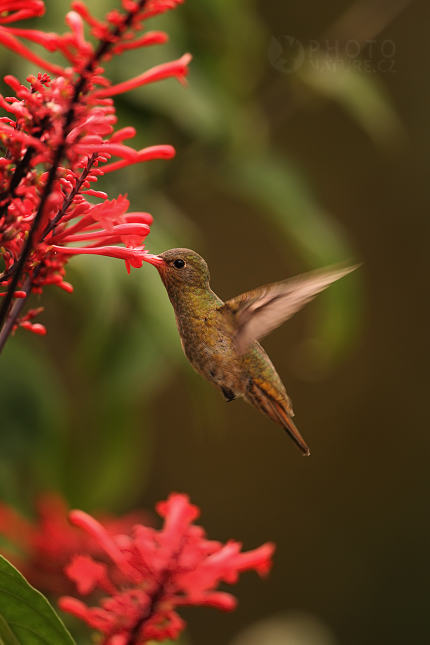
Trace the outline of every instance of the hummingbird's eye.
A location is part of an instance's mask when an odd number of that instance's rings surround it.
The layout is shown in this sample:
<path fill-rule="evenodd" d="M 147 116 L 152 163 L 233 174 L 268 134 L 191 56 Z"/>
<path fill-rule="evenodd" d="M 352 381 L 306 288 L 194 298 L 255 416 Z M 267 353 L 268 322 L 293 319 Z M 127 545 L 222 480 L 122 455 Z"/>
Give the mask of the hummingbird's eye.
<path fill-rule="evenodd" d="M 185 265 L 185 261 L 181 259 L 178 259 L 174 261 L 173 264 L 175 267 L 176 268 L 180 269 L 184 267 Z"/>

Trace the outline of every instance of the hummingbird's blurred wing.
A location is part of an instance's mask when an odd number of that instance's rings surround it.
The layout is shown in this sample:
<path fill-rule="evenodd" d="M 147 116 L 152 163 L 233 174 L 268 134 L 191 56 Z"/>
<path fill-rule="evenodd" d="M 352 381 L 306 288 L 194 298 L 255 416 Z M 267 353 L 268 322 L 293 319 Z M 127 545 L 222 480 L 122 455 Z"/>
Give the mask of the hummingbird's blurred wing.
<path fill-rule="evenodd" d="M 234 339 L 238 353 L 243 354 L 251 342 L 263 337 L 269 333 L 283 322 L 291 317 L 320 292 L 334 282 L 356 269 L 358 265 L 350 267 L 325 270 L 312 272 L 284 281 L 267 285 L 236 297 L 225 302 L 224 307 L 232 312 L 235 318 L 235 326 Z"/>

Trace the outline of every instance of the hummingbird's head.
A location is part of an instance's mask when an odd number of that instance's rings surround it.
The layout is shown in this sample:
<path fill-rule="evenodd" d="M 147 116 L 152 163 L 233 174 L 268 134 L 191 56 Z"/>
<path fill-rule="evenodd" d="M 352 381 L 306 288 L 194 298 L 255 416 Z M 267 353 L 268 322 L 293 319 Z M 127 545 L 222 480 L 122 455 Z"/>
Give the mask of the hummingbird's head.
<path fill-rule="evenodd" d="M 208 267 L 204 259 L 192 250 L 183 248 L 176 248 L 164 252 L 159 255 L 148 255 L 145 259 L 156 267 L 169 294 L 185 287 L 197 288 L 207 288 L 209 284 L 210 276 Z"/>

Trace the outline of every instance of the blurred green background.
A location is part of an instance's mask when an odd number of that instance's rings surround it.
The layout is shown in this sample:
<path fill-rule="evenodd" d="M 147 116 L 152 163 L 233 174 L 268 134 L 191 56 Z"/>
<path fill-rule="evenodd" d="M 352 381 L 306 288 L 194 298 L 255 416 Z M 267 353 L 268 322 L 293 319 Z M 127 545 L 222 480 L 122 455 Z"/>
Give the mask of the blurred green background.
<path fill-rule="evenodd" d="M 426 0 L 305 2 L 188 0 L 181 8 L 147 24 L 149 29 L 164 28 L 171 37 L 169 45 L 124 56 L 107 64 L 107 75 L 116 82 L 189 51 L 194 55 L 187 90 L 172 79 L 122 96 L 117 102 L 119 125 L 137 126 L 136 148 L 163 142 L 176 145 L 175 160 L 151 162 L 114 173 L 96 187 L 107 188 L 111 199 L 128 192 L 132 210 L 149 210 L 156 218 L 146 245 L 155 254 L 173 246 L 192 247 L 208 260 L 214 289 L 223 300 L 255 287 L 342 260 L 364 262 L 360 270 L 332 288 L 263 341 L 293 400 L 297 425 L 310 446 L 312 457 L 303 460 L 279 428 L 240 401 L 227 405 L 213 388 L 194 374 L 182 354 L 170 304 L 155 269 L 148 265 L 127 275 L 122 262 L 104 258 L 73 258 L 66 277 L 76 287 L 73 296 L 47 287 L 42 300 L 48 335 L 39 339 L 20 329 L 1 355 L 0 498 L 30 514 L 35 494 L 46 489 L 60 490 L 73 506 L 122 512 L 139 507 L 150 509 L 173 490 L 186 492 L 202 510 L 202 523 L 212 539 L 240 539 L 248 549 L 272 539 L 277 545 L 273 571 L 265 582 L 248 573 L 232 591 L 239 597 L 239 609 L 227 615 L 199 607 L 181 612 L 188 621 L 187 643 L 250 645 L 399 645 L 429 642 L 430 566 L 428 388 L 428 307 L 430 102 L 428 29 L 430 6 Z M 47 14 L 36 26 L 62 32 L 66 3 L 47 2 Z M 22 80 L 34 68 L 4 52 L 0 60 L 1 75 L 12 73 Z M 113 5 L 107 0 L 87 2 L 99 17 Z"/>

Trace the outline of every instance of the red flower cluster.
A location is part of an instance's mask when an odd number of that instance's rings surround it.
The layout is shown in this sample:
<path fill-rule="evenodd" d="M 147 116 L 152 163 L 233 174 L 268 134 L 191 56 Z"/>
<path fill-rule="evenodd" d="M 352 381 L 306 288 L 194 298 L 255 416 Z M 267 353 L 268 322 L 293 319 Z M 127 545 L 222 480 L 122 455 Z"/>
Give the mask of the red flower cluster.
<path fill-rule="evenodd" d="M 96 19 L 81 0 L 74 1 L 66 19 L 70 31 L 61 35 L 34 30 L 13 28 L 9 24 L 20 19 L 43 15 L 45 5 L 39 0 L 0 0 L 0 43 L 48 71 L 28 78 L 26 87 L 11 75 L 4 78 L 14 93 L 13 97 L 0 97 L 0 105 L 9 115 L 0 118 L 0 141 L 6 151 L 0 159 L 0 250 L 5 266 L 0 283 L 7 291 L 0 294 L 6 297 L 0 319 L 1 325 L 12 299 L 24 299 L 31 291 L 40 293 L 44 285 L 55 284 L 70 292 L 73 287 L 64 280 L 66 263 L 71 255 L 87 253 L 117 257 L 126 261 L 127 266 L 141 267 L 145 252 L 142 245 L 153 218 L 147 213 L 126 213 L 129 204 L 125 196 L 109 201 L 106 193 L 90 188 L 100 175 L 137 162 L 160 158 L 169 159 L 176 153 L 170 145 L 159 145 L 137 151 L 123 143 L 136 134 L 131 126 L 114 131 L 116 119 L 112 96 L 170 76 L 184 82 L 190 55 L 186 54 L 179 60 L 155 67 L 134 78 L 112 87 L 99 64 L 126 50 L 166 42 L 167 36 L 162 32 L 148 32 L 142 36 L 137 35 L 147 18 L 175 7 L 181 0 L 122 0 L 122 10 L 111 10 L 103 20 Z M 67 60 L 67 68 L 55 65 L 37 55 L 22 43 L 23 38 L 38 43 L 50 51 L 60 51 Z M 23 304 L 15 301 L 12 325 L 21 324 L 41 333 L 42 329 L 31 322 L 32 315 L 20 318 L 17 314 Z M 84 38 L 84 21 L 88 25 L 91 35 L 98 40 L 97 47 Z M 121 160 L 104 165 L 113 155 Z M 95 204 L 87 198 L 103 200 Z"/>
<path fill-rule="evenodd" d="M 75 554 L 90 554 L 109 563 L 97 541 L 68 522 L 67 517 L 69 510 L 65 502 L 58 494 L 51 493 L 42 495 L 37 501 L 37 516 L 35 521 L 30 521 L 6 504 L 0 502 L 0 534 L 2 538 L 2 554 L 14 564 L 31 584 L 44 593 L 59 595 L 74 592 L 74 584 L 65 576 L 64 569 Z M 112 536 L 120 532 L 129 532 L 136 523 L 153 524 L 153 518 L 143 511 L 135 511 L 118 518 L 105 514 L 97 516 L 107 533 Z M 11 548 L 7 548 L 6 544 L 10 542 Z"/>
<path fill-rule="evenodd" d="M 157 505 L 157 512 L 165 519 L 161 531 L 142 525 L 135 525 L 131 536 L 119 535 L 113 537 L 94 519 L 81 511 L 71 511 L 70 522 L 80 527 L 98 543 L 113 564 L 115 569 L 88 555 L 77 555 L 66 569 L 66 574 L 75 581 L 80 594 L 85 595 L 97 589 L 108 595 L 101 600 L 99 607 L 89 607 L 76 598 L 62 597 L 59 602 L 62 609 L 73 614 L 104 635 L 103 645 L 143 644 L 150 640 L 176 639 L 185 624 L 174 609 L 180 605 L 206 605 L 229 611 L 235 607 L 236 599 L 230 594 L 215 590 L 220 582 L 235 583 L 240 572 L 252 569 L 263 575 L 269 571 L 275 546 L 269 542 L 254 550 L 240 553 L 241 544 L 232 540 L 225 544 L 208 540 L 202 527 L 192 524 L 199 514 L 198 508 L 190 503 L 186 495 L 172 493 L 168 500 Z"/>

